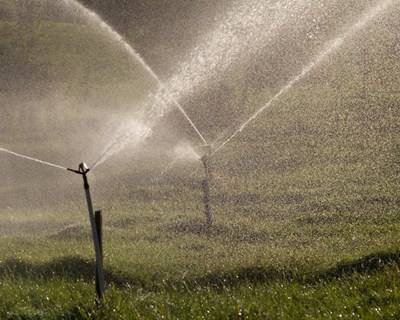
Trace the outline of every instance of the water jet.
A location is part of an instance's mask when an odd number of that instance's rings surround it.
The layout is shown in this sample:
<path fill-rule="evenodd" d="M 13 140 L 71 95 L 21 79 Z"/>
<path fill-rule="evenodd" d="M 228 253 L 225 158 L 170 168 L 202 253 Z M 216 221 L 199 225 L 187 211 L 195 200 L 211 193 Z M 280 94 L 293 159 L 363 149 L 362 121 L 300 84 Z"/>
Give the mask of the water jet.
<path fill-rule="evenodd" d="M 64 170 L 68 170 L 67 168 L 53 163 L 35 158 L 9 150 L 10 149 L 2 148 L 0 146 L 0 152 L 2 152 L 20 158 L 34 162 L 44 165 L 59 169 Z"/>

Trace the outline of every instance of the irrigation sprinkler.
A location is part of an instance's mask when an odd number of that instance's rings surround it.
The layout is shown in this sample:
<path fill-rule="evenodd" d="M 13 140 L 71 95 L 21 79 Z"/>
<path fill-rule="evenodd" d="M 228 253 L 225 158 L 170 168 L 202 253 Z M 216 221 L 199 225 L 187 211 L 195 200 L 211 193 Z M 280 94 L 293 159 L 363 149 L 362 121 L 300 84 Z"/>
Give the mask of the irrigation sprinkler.
<path fill-rule="evenodd" d="M 67 170 L 73 172 L 82 176 L 83 180 L 85 195 L 89 214 L 89 218 L 91 227 L 94 246 L 95 251 L 96 265 L 96 290 L 98 298 L 102 299 L 104 295 L 105 286 L 103 264 L 102 241 L 102 230 L 101 225 L 102 219 L 100 210 L 94 212 L 93 205 L 90 192 L 90 188 L 87 175 L 90 170 L 85 163 L 80 163 L 78 170 L 68 168 Z"/>
<path fill-rule="evenodd" d="M 203 145 L 201 148 L 201 152 L 202 156 L 200 159 L 203 164 L 205 172 L 204 179 L 202 182 L 204 208 L 204 212 L 206 216 L 206 224 L 207 228 L 211 227 L 213 223 L 214 219 L 211 203 L 210 188 L 211 180 L 210 159 L 212 150 L 210 145 Z"/>
<path fill-rule="evenodd" d="M 7 149 L 0 147 L 0 151 L 23 159 L 31 161 L 62 170 L 67 170 L 80 175 L 83 177 L 84 187 L 87 204 L 89 213 L 89 217 L 91 226 L 94 245 L 95 250 L 96 264 L 96 290 L 98 298 L 102 299 L 104 295 L 105 286 L 103 266 L 102 237 L 102 218 L 100 209 L 94 212 L 93 205 L 90 192 L 90 188 L 87 175 L 90 170 L 85 163 L 81 163 L 78 168 L 78 170 L 68 168 L 49 162 L 45 161 L 25 155 L 17 153 Z"/>

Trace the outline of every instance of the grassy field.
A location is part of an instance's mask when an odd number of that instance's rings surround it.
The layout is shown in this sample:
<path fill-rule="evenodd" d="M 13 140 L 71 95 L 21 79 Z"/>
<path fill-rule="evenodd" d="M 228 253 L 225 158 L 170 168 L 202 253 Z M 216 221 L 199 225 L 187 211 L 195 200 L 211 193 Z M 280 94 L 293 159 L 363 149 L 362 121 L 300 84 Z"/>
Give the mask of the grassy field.
<path fill-rule="evenodd" d="M 398 235 L 400 231 L 400 223 L 397 209 L 375 204 L 358 216 L 353 213 L 333 212 L 287 217 L 257 218 L 232 211 L 229 215 L 216 211 L 218 222 L 211 230 L 205 231 L 198 216 L 190 213 L 199 211 L 188 203 L 186 210 L 181 212 L 174 204 L 164 203 L 151 207 L 145 204 L 129 208 L 114 208 L 112 217 L 107 214 L 105 224 L 105 257 L 107 292 L 105 301 L 100 306 L 94 303 L 92 248 L 84 213 L 30 212 L 31 220 L 23 213 L 2 213 L 2 230 L 0 274 L 0 317 L 6 319 L 161 319 L 191 318 L 200 319 L 256 319 L 260 318 L 283 319 L 397 319 L 400 315 L 399 305 L 400 299 L 399 274 L 400 257 Z"/>
<path fill-rule="evenodd" d="M 105 167 L 113 173 L 106 181 L 99 172 L 93 184 L 93 193 L 96 204 L 104 209 L 104 242 L 107 289 L 105 302 L 95 304 L 93 252 L 86 213 L 82 196 L 59 206 L 36 206 L 29 202 L 30 191 L 46 203 L 58 203 L 46 198 L 45 179 L 38 170 L 21 190 L 19 184 L 5 182 L 0 188 L 3 203 L 10 203 L 8 197 L 21 198 L 21 206 L 0 205 L 0 319 L 396 319 L 400 318 L 400 277 L 399 122 L 398 95 L 383 91 L 384 83 L 374 85 L 373 95 L 360 99 L 359 80 L 343 69 L 356 70 L 351 59 L 344 64 L 338 55 L 330 61 L 330 66 L 317 71 L 331 74 L 330 85 L 316 85 L 319 80 L 310 76 L 261 119 L 253 124 L 220 154 L 214 157 L 212 199 L 216 222 L 210 230 L 204 229 L 200 188 L 202 177 L 199 164 L 182 163 L 160 178 L 151 162 L 125 163 L 117 157 L 115 166 Z M 77 95 L 105 91 L 91 103 L 112 98 L 107 89 L 129 98 L 133 79 L 129 69 L 117 62 L 124 59 L 119 53 L 105 50 L 102 55 L 78 49 L 86 48 L 87 28 L 61 24 L 50 27 L 42 23 L 35 29 L 38 39 L 27 65 L 33 67 L 45 64 L 46 73 L 36 87 L 53 86 Z M 9 68 L 20 64 L 12 54 L 16 45 L 15 25 L 8 23 L 0 23 L 1 58 Z M 270 91 L 252 95 L 249 104 L 255 108 L 270 97 Z M 11 130 L 3 129 L 5 138 L 28 147 L 28 142 L 18 141 Z M 62 183 L 49 185 L 63 193 Z M 108 47 L 100 41 L 87 47 Z M 31 150 L 48 148 L 44 141 L 42 146 L 31 146 Z M 68 50 L 73 42 L 81 45 Z M 98 65 L 107 66 L 97 73 Z"/>

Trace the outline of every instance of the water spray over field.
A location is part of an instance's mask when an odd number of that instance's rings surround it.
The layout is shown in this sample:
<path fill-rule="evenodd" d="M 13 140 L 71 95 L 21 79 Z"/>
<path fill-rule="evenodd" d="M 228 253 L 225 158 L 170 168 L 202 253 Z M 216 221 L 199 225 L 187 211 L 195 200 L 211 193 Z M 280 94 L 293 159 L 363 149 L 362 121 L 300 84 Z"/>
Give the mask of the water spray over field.
<path fill-rule="evenodd" d="M 165 97 L 172 98 L 177 101 L 187 101 L 191 96 L 195 96 L 219 82 L 225 74 L 252 63 L 252 59 L 260 58 L 267 51 L 273 51 L 274 44 L 281 41 L 285 36 L 287 25 L 292 24 L 299 28 L 306 24 L 307 41 L 314 41 L 318 34 L 322 33 L 321 29 L 328 12 L 339 5 L 335 2 L 328 4 L 322 2 L 316 5 L 308 1 L 275 1 L 244 3 L 238 1 L 232 3 L 229 9 L 216 18 L 219 22 L 214 25 L 202 38 L 198 39 L 198 45 L 192 48 L 185 57 L 184 61 L 179 64 L 175 73 L 166 82 L 167 89 L 161 86 L 155 94 L 150 95 L 143 107 L 152 123 L 149 127 L 156 127 L 160 119 L 172 110 L 167 106 L 175 105 L 173 100 L 165 104 Z M 209 121 L 221 131 L 220 124 Z M 198 132 L 203 143 L 207 144 L 203 136 Z M 360 8 L 364 8 L 367 4 L 360 4 Z M 197 119 L 200 113 L 196 111 Z M 235 108 L 244 108 L 240 105 Z M 165 89 L 169 95 L 164 94 Z M 296 78 L 295 83 L 300 80 Z M 319 59 L 317 54 L 315 59 Z M 307 74 L 310 70 L 305 70 Z"/>
<path fill-rule="evenodd" d="M 162 94 L 158 96 L 159 100 L 158 102 L 158 107 L 162 109 L 164 104 L 173 104 L 182 114 L 192 127 L 203 143 L 207 143 L 203 136 L 198 129 L 191 119 L 180 104 L 176 99 L 168 90 L 159 78 L 148 64 L 144 60 L 123 37 L 119 34 L 110 26 L 103 20 L 94 12 L 88 9 L 77 1 L 75 0 L 61 0 L 69 6 L 72 6 L 76 8 L 92 23 L 98 26 L 108 35 L 115 41 L 121 45 L 134 60 L 134 61 L 139 63 L 156 82 L 159 87 L 158 91 Z M 105 157 L 102 161 L 106 161 Z"/>
<path fill-rule="evenodd" d="M 389 9 L 396 1 L 391 0 L 387 0 L 379 3 L 374 7 L 362 15 L 362 17 L 346 31 L 341 35 L 329 42 L 319 55 L 318 54 L 311 63 L 304 67 L 300 74 L 295 77 L 284 86 L 275 96 L 256 112 L 246 121 L 226 140 L 220 145 L 216 147 L 213 153 L 217 152 L 220 150 L 240 133 L 253 121 L 262 113 L 267 109 L 271 107 L 273 103 L 290 90 L 294 85 L 300 81 L 329 56 L 342 46 L 344 42 L 371 23 L 375 17 Z"/>
<path fill-rule="evenodd" d="M 200 160 L 201 157 L 190 144 L 186 143 L 182 143 L 177 145 L 176 145 L 173 150 L 174 157 L 179 160 Z"/>
<path fill-rule="evenodd" d="M 400 117 L 398 89 L 400 85 L 400 6 L 397 0 L 334 1 L 284 0 L 148 1 L 2 0 L 0 4 L 0 172 L 0 318 L 172 318 L 236 319 L 293 318 L 396 318 L 400 303 L 397 283 L 399 264 L 399 195 Z M 105 293 L 107 299 L 94 303 L 96 278 L 99 301 Z"/>
<path fill-rule="evenodd" d="M 298 24 L 307 17 L 308 11 L 317 9 L 307 1 L 288 1 L 280 2 L 264 2 L 254 1 L 250 3 L 234 2 L 231 8 L 218 17 L 219 23 L 198 40 L 198 45 L 191 50 L 185 61 L 179 64 L 175 74 L 166 81 L 166 87 L 161 85 L 155 94 L 151 94 L 145 103 L 143 109 L 149 108 L 146 115 L 152 122 L 152 127 L 157 125 L 158 119 L 171 111 L 170 105 L 176 105 L 188 120 L 199 136 L 204 144 L 208 143 L 177 101 L 184 100 L 204 87 L 218 81 L 218 77 L 223 74 L 235 64 L 245 64 L 261 50 L 273 42 L 275 38 L 279 37 L 281 29 L 286 23 L 290 23 L 294 18 Z M 322 11 L 324 6 L 319 6 Z"/>
<path fill-rule="evenodd" d="M 4 148 L 0 148 L 0 152 L 6 153 L 10 155 L 16 156 L 16 157 L 31 161 L 36 162 L 40 164 L 63 170 L 67 170 L 67 168 L 62 166 L 45 161 L 38 159 L 25 155 L 20 154 L 9 150 Z"/>
<path fill-rule="evenodd" d="M 323 10 L 324 6 L 320 4 L 315 4 L 308 1 L 256 1 L 234 1 L 228 9 L 215 19 L 219 22 L 201 37 L 195 47 L 190 51 L 186 60 L 179 64 L 175 75 L 169 79 L 168 84 L 170 91 L 180 98 L 186 97 L 196 93 L 196 91 L 211 85 L 219 80 L 218 78 L 228 70 L 242 64 L 246 64 L 264 49 L 273 43 L 276 38 L 281 36 L 282 29 L 286 24 L 298 23 L 307 18 L 310 10 L 316 10 L 316 6 Z"/>
<path fill-rule="evenodd" d="M 99 157 L 93 164 L 91 167 L 92 170 L 101 164 L 113 155 L 119 152 L 125 148 L 129 144 L 139 144 L 143 142 L 143 140 L 151 136 L 151 128 L 147 127 L 141 123 L 136 121 L 130 121 L 120 126 L 117 134 L 117 138 L 110 144 L 106 147 Z"/>

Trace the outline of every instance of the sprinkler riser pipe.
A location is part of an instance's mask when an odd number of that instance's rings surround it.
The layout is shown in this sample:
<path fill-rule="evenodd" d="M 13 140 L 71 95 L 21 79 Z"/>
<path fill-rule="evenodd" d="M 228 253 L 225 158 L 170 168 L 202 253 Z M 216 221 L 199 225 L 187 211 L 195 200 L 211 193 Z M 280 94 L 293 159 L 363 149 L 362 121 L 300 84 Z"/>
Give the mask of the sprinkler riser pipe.
<path fill-rule="evenodd" d="M 90 188 L 87 177 L 86 173 L 82 173 L 82 178 L 83 176 L 85 194 L 89 215 L 89 217 L 92 233 L 95 252 L 96 264 L 96 275 L 97 275 L 96 279 L 97 281 L 96 285 L 98 297 L 99 299 L 103 299 L 105 287 L 104 278 L 104 274 L 102 260 L 102 255 L 100 245 L 100 239 L 97 231 L 94 212 L 93 205 L 90 192 Z"/>
<path fill-rule="evenodd" d="M 101 214 L 98 210 L 95 214 L 93 207 L 93 204 L 90 191 L 90 186 L 88 180 L 87 174 L 90 170 L 85 163 L 80 163 L 78 170 L 68 168 L 67 170 L 73 172 L 82 176 L 85 195 L 89 216 L 89 219 L 91 227 L 94 247 L 95 251 L 95 255 L 96 267 L 95 273 L 96 283 L 96 291 L 97 295 L 100 300 L 104 297 L 105 286 L 103 265 L 103 261 L 101 229 Z"/>
<path fill-rule="evenodd" d="M 204 167 L 205 172 L 205 176 L 203 181 L 202 182 L 203 195 L 204 211 L 206 218 L 206 223 L 207 227 L 211 227 L 214 221 L 213 210 L 212 212 L 211 201 L 210 189 L 211 173 L 209 164 L 211 149 L 206 149 L 208 152 L 201 159 L 202 162 Z"/>
<path fill-rule="evenodd" d="M 86 195 L 87 191 L 89 193 L 89 197 L 91 201 L 90 192 L 90 187 L 88 182 L 87 175 L 85 174 L 83 174 L 83 178 L 84 186 L 86 197 L 87 199 L 87 193 Z"/>

